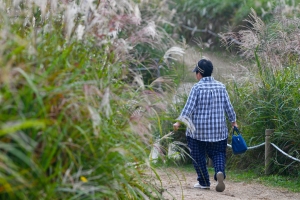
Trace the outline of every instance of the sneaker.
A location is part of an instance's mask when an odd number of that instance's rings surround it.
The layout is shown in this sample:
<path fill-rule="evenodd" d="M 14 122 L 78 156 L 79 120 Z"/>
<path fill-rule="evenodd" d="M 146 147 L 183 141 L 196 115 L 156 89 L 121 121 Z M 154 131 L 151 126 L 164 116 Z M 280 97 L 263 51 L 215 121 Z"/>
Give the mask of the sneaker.
<path fill-rule="evenodd" d="M 210 186 L 203 186 L 198 183 L 197 182 L 194 186 L 194 188 L 208 189 L 210 189 Z"/>
<path fill-rule="evenodd" d="M 224 174 L 222 172 L 218 172 L 216 176 L 217 177 L 217 181 L 216 190 L 218 192 L 223 192 L 225 189 L 224 178 Z"/>

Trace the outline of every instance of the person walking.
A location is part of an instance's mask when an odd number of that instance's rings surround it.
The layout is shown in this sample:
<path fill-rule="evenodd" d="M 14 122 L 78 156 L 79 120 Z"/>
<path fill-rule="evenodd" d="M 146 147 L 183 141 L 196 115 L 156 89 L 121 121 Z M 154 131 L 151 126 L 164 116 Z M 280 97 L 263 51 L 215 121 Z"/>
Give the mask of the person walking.
<path fill-rule="evenodd" d="M 212 159 L 215 172 L 214 178 L 217 182 L 216 191 L 221 192 L 225 190 L 224 180 L 226 177 L 225 171 L 226 153 L 228 135 L 228 131 L 225 112 L 232 126 L 237 126 L 236 115 L 234 109 L 230 101 L 225 85 L 217 81 L 211 76 L 213 71 L 213 65 L 211 61 L 207 59 L 201 59 L 197 64 L 193 72 L 195 72 L 198 81 L 192 88 L 186 103 L 180 115 L 177 120 L 173 125 L 175 132 L 179 128 L 181 123 L 184 123 L 187 127 L 186 133 L 187 141 L 191 156 L 193 160 L 193 164 L 198 176 L 198 181 L 193 188 L 210 189 L 210 183 L 209 176 L 206 164 L 206 156 Z"/>

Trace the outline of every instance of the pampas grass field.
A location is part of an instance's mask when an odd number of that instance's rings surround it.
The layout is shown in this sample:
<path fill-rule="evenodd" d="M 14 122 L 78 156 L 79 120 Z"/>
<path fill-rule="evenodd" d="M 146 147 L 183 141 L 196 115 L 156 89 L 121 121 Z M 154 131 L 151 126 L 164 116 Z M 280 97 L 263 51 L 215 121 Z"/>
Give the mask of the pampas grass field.
<path fill-rule="evenodd" d="M 182 59 L 189 45 L 187 41 L 192 40 L 194 36 L 186 40 L 184 33 L 177 29 L 189 20 L 180 16 L 189 11 L 193 13 L 191 1 L 181 2 L 177 1 L 89 0 L 78 1 L 66 0 L 0 0 L 0 180 L 0 199 L 161 199 L 161 186 L 154 185 L 147 176 L 147 172 L 152 171 L 159 182 L 160 178 L 156 172 L 151 151 L 157 150 L 160 163 L 188 163 L 188 156 L 184 135 L 174 134 L 172 130 L 172 122 L 178 115 L 185 102 L 186 95 L 181 96 L 174 103 L 174 94 L 178 86 L 187 77 L 186 66 Z M 241 36 L 238 40 L 242 41 L 238 54 L 252 61 L 251 67 L 247 68 L 247 77 L 250 73 L 252 78 L 234 82 L 232 77 L 228 87 L 242 127 L 249 144 L 255 144 L 262 141 L 262 131 L 266 128 L 275 128 L 274 142 L 293 156 L 299 157 L 299 78 L 298 25 L 299 19 L 296 14 L 289 18 L 274 14 L 274 20 L 267 23 L 260 20 L 261 12 L 257 16 L 253 11 L 249 20 L 250 28 L 235 34 L 231 31 L 223 32 L 223 37 Z M 274 173 L 299 173 L 299 165 L 277 155 L 274 160 Z M 233 5 L 226 3 L 225 7 L 217 4 L 220 11 Z M 201 54 L 204 50 L 196 46 L 196 52 Z M 231 160 L 234 167 L 240 160 Z M 168 157 L 168 151 L 175 153 Z M 201 15 L 206 19 L 207 12 Z"/>
<path fill-rule="evenodd" d="M 168 60 L 171 53 L 183 54 L 183 50 L 159 28 L 163 15 L 167 14 L 166 6 L 163 2 L 159 4 L 135 3 L 131 1 L 41 1 L 1 1 L 1 20 L 0 31 L 1 39 L 0 58 L 1 62 L 0 85 L 0 131 L 1 137 L 0 154 L 1 160 L 0 168 L 1 178 L 0 191 L 1 199 L 135 199 L 160 198 L 159 190 L 143 178 L 143 170 L 151 170 L 149 152 L 153 143 L 151 134 L 159 112 L 165 107 L 163 99 L 168 97 L 163 92 L 157 90 L 158 82 L 162 89 L 173 83 L 163 77 L 144 87 L 143 81 L 136 81 L 140 75 L 135 69 L 144 68 L 153 68 L 154 58 L 158 58 L 161 65 L 168 69 Z"/>

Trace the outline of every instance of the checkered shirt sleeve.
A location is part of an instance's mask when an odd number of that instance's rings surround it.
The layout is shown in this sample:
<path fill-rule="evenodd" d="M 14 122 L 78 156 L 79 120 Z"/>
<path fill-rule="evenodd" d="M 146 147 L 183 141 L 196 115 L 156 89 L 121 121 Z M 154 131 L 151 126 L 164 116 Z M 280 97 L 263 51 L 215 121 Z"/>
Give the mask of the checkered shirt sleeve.
<path fill-rule="evenodd" d="M 234 111 L 233 107 L 230 101 L 225 85 L 217 81 L 212 77 L 204 77 L 197 83 L 192 88 L 186 103 L 180 115 L 177 119 L 181 121 L 187 125 L 187 130 L 186 135 L 198 140 L 202 141 L 206 141 L 213 142 L 224 140 L 228 137 L 228 130 L 227 126 L 225 112 L 230 122 L 236 122 L 236 115 Z"/>

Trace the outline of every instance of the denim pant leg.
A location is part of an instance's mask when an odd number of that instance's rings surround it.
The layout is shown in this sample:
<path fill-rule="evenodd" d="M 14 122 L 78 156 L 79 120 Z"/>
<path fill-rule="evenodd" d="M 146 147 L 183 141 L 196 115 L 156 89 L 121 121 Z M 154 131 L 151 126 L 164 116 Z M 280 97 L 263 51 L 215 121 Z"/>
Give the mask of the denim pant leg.
<path fill-rule="evenodd" d="M 224 140 L 216 142 L 210 142 L 207 146 L 207 153 L 209 157 L 210 158 L 212 159 L 214 167 L 215 173 L 214 178 L 216 181 L 216 173 L 221 172 L 224 174 L 224 178 L 226 178 L 225 171 L 226 157 L 227 139 Z"/>
<path fill-rule="evenodd" d="M 198 176 L 197 181 L 198 179 L 199 184 L 203 186 L 210 186 L 209 175 L 206 164 L 206 142 L 196 140 L 188 136 L 187 135 L 187 139 L 188 145 L 191 151 L 190 154 L 193 160 L 193 164 Z"/>

